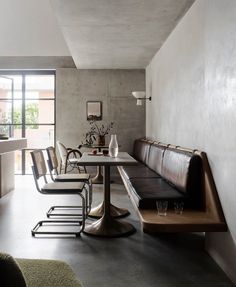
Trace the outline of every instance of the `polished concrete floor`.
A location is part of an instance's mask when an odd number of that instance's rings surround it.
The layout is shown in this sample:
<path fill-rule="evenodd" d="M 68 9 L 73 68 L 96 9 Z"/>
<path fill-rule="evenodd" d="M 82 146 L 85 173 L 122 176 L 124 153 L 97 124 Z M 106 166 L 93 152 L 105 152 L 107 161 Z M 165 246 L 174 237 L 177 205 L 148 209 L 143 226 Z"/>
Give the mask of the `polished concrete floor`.
<path fill-rule="evenodd" d="M 45 218 L 45 212 L 50 205 L 75 203 L 78 198 L 71 196 L 49 196 L 39 194 L 36 190 L 31 176 L 16 176 L 16 190 L 0 199 L 0 250 L 7 252 L 16 257 L 33 258 L 48 258 L 64 260 L 70 264 L 85 287 L 106 286 L 118 287 L 122 286 L 137 287 L 175 287 L 182 286 L 211 287 L 215 286 L 219 287 L 234 286 L 222 271 L 208 255 L 204 250 L 204 237 L 200 234 L 181 234 L 155 235 L 144 234 L 140 229 L 139 221 L 122 184 L 119 179 L 115 177 L 115 183 L 112 184 L 112 202 L 118 206 L 128 208 L 131 213 L 125 220 L 133 224 L 137 231 L 129 237 L 107 239 L 88 236 L 83 234 L 78 238 L 33 238 L 30 231 L 38 220 Z M 94 206 L 99 202 L 103 194 L 101 185 L 95 185 L 94 190 Z"/>

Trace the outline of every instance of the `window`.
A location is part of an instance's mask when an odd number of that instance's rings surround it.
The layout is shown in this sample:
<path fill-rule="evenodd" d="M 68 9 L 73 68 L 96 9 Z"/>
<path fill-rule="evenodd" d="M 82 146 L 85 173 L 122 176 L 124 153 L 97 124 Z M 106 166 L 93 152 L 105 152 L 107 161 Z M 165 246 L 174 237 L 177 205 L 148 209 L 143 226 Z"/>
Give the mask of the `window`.
<path fill-rule="evenodd" d="M 55 138 L 54 139 L 55 121 L 55 71 L 0 71 L 0 133 L 16 138 L 25 137 L 27 138 L 27 149 L 15 152 L 15 174 L 27 174 L 31 173 L 31 161 L 30 152 L 34 149 L 44 149 L 49 146 L 54 146 Z"/>

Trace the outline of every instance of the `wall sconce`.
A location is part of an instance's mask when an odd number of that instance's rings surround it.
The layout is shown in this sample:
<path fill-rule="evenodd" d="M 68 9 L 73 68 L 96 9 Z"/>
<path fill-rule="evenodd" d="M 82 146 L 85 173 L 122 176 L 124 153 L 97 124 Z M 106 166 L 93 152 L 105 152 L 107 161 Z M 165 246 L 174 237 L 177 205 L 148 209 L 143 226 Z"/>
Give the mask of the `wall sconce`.
<path fill-rule="evenodd" d="M 142 91 L 133 91 L 132 94 L 137 100 L 136 106 L 137 105 L 142 105 L 142 101 L 147 100 L 151 101 L 151 97 L 146 97 L 146 92 Z"/>

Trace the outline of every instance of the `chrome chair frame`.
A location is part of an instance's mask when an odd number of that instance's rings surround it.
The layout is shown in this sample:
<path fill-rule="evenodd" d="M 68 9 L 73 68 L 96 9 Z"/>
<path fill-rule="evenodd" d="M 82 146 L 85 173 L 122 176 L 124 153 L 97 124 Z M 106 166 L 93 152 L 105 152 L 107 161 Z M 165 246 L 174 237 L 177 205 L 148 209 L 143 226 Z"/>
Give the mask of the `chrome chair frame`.
<path fill-rule="evenodd" d="M 79 236 L 84 229 L 85 225 L 86 213 L 86 202 L 84 197 L 82 191 L 84 187 L 84 183 L 80 182 L 81 183 L 64 183 L 54 182 L 48 183 L 46 176 L 47 170 L 42 150 L 33 150 L 31 154 L 33 164 L 32 167 L 33 175 L 36 186 L 36 188 L 40 193 L 48 195 L 78 195 L 81 199 L 82 206 L 80 206 L 81 210 L 80 218 L 76 220 L 42 220 L 37 223 L 31 231 L 32 236 L 39 235 L 72 235 Z M 47 225 L 57 226 L 55 225 L 62 226 L 74 226 L 79 227 L 78 231 L 40 231 L 39 228 L 43 226 L 49 226 Z M 39 180 L 42 176 L 44 184 L 41 188 L 39 184 Z"/>
<path fill-rule="evenodd" d="M 52 181 L 57 182 L 83 182 L 87 185 L 84 188 L 85 192 L 86 206 L 86 211 L 87 215 L 88 215 L 91 209 L 92 199 L 92 182 L 90 178 L 90 175 L 86 173 L 78 174 L 59 174 L 58 171 L 58 162 L 55 149 L 55 148 L 51 146 L 47 148 L 46 149 L 46 150 L 48 157 L 47 163 Z M 47 213 L 47 217 L 56 216 L 60 217 L 61 216 L 69 216 L 73 217 L 77 215 L 74 213 L 55 213 L 53 212 L 57 210 L 61 210 L 65 209 L 66 210 L 71 209 L 73 210 L 79 208 L 76 206 L 52 206 Z"/>
<path fill-rule="evenodd" d="M 82 153 L 77 149 L 68 148 L 63 144 L 59 141 L 57 141 L 57 147 L 59 152 L 60 158 L 60 166 L 59 171 L 61 175 L 62 173 L 63 167 L 64 169 L 64 173 L 70 172 L 74 170 L 75 169 L 77 169 L 80 174 L 82 170 L 85 173 L 87 173 L 86 167 L 83 167 L 79 166 L 79 164 L 78 160 L 82 155 Z"/>

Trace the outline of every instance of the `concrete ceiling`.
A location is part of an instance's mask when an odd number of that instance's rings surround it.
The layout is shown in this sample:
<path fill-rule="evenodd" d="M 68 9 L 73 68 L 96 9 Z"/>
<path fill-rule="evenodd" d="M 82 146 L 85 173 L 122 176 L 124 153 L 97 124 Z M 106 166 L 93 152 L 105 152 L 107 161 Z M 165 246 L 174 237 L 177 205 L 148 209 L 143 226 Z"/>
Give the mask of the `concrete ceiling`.
<path fill-rule="evenodd" d="M 56 17 L 51 7 L 49 0 L 5 0 L 6 1 L 0 0 L 0 57 L 27 57 L 42 56 L 46 57 L 51 56 L 55 57 L 64 56 L 71 56 L 59 26 L 58 25 Z M 1 64 L 0 68 L 2 68 Z"/>
<path fill-rule="evenodd" d="M 51 0 L 51 4 L 56 14 L 60 27 L 77 68 L 84 69 L 120 69 L 145 68 L 179 21 L 190 7 L 195 0 L 69 0 Z"/>

